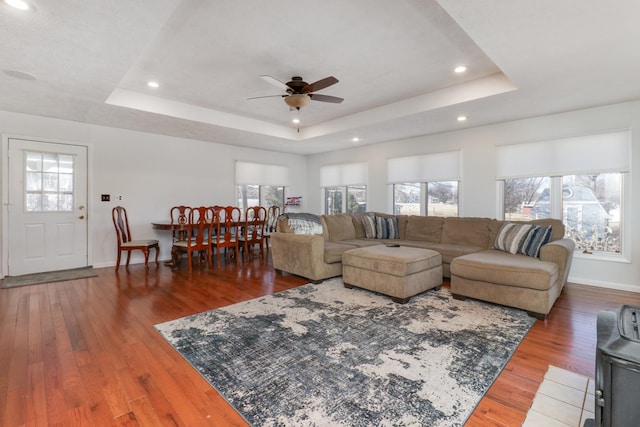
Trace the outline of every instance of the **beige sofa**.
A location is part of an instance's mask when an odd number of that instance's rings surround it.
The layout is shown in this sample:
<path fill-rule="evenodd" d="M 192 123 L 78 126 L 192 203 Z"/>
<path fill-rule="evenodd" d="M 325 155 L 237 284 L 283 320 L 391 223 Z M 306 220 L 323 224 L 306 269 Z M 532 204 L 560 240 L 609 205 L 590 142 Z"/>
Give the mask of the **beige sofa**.
<path fill-rule="evenodd" d="M 456 298 L 469 297 L 524 309 L 534 316 L 543 318 L 547 315 L 566 282 L 571 264 L 574 242 L 563 237 L 564 227 L 561 221 L 553 219 L 538 220 L 531 222 L 536 225 L 547 225 L 552 227 L 550 242 L 542 246 L 539 257 L 514 254 L 494 249 L 494 243 L 501 227 L 507 222 L 488 218 L 449 218 L 368 213 L 357 215 L 346 214 L 318 216 L 322 234 L 313 235 L 297 234 L 291 228 L 286 214 L 279 218 L 276 232 L 272 234 L 272 255 L 274 267 L 278 273 L 286 272 L 304 277 L 316 282 L 342 274 L 342 254 L 347 250 L 370 245 L 391 244 L 429 249 L 439 252 L 442 257 L 443 277 L 451 277 L 451 290 Z M 363 215 L 392 219 L 396 223 L 398 238 L 394 239 L 367 238 L 367 231 L 362 219 Z"/>

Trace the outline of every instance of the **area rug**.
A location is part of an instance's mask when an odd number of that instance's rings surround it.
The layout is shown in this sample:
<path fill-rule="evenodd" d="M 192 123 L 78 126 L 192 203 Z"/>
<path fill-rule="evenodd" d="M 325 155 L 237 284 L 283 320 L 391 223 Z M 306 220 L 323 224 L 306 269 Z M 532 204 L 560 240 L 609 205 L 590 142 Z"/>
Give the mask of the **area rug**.
<path fill-rule="evenodd" d="M 394 303 L 388 297 L 359 289 L 345 289 L 340 278 L 317 284 L 309 284 L 290 290 L 156 325 L 157 329 L 168 341 L 252 426 L 370 426 L 377 425 L 462 426 L 536 320 L 521 311 L 471 300 L 454 301 L 448 289 L 432 290 L 413 298 L 405 305 Z"/>
<path fill-rule="evenodd" d="M 97 276 L 97 274 L 92 267 L 84 267 L 82 268 L 47 272 L 15 276 L 7 276 L 3 279 L 1 288 L 10 288 L 31 285 L 54 282 L 72 280 Z"/>

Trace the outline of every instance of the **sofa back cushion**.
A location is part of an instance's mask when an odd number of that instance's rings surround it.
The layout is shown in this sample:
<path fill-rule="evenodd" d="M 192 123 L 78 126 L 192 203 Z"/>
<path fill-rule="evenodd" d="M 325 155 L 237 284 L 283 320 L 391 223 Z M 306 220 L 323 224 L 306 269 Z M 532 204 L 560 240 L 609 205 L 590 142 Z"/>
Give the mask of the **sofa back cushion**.
<path fill-rule="evenodd" d="M 367 238 L 366 231 L 366 222 L 367 218 L 372 218 L 372 216 L 366 213 L 361 214 L 351 214 L 355 232 L 356 239 L 362 239 Z"/>
<path fill-rule="evenodd" d="M 328 233 L 328 239 L 332 241 L 351 240 L 356 238 L 356 233 L 351 214 L 337 214 L 335 215 L 325 215 L 324 218 Z"/>
<path fill-rule="evenodd" d="M 441 243 L 459 244 L 484 248 L 490 248 L 494 241 L 490 240 L 492 220 L 488 218 L 467 217 L 467 218 L 450 217 L 444 219 L 443 231 Z"/>
<path fill-rule="evenodd" d="M 406 231 L 406 240 L 425 241 L 437 243 L 441 242 L 444 221 L 444 217 L 410 215 L 407 220 Z"/>

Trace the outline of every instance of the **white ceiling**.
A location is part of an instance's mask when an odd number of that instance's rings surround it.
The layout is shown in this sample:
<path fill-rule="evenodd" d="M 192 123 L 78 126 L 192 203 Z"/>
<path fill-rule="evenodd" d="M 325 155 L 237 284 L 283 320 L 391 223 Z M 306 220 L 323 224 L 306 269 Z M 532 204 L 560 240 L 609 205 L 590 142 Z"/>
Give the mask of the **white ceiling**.
<path fill-rule="evenodd" d="M 626 101 L 640 99 L 640 24 L 640 1 L 634 0 L 508 0 L 330 0 L 307 2 L 284 0 L 139 0 L 135 1 L 29 0 L 36 11 L 22 12 L 0 3 L 0 87 L 0 110 L 16 112 L 270 150 L 308 154 Z M 251 97 L 281 94 L 280 90 L 259 77 L 267 74 L 285 82 L 296 74 L 311 82 L 333 75 L 340 82 L 318 93 L 345 98 L 341 105 L 312 101 L 298 113 L 290 111 L 280 97 L 247 100 Z M 452 69 L 460 64 L 468 66 L 468 72 L 457 76 Z M 37 80 L 16 78 L 11 71 L 32 74 Z M 152 79 L 161 85 L 155 90 L 145 84 Z M 463 124 L 455 119 L 461 114 L 469 117 Z M 297 114 L 301 125 L 290 123 Z"/>

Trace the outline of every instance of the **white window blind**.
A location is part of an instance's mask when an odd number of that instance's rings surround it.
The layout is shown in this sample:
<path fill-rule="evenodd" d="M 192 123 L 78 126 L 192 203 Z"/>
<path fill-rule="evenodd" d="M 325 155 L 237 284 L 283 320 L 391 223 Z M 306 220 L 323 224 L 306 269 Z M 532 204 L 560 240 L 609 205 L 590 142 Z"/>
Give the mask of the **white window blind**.
<path fill-rule="evenodd" d="M 320 172 L 320 181 L 321 187 L 345 186 L 350 185 L 366 185 L 368 181 L 367 163 L 352 163 L 346 164 L 329 165 L 321 167 Z"/>
<path fill-rule="evenodd" d="M 289 176 L 289 168 L 285 166 L 236 161 L 235 174 L 236 185 L 257 185 L 280 186 L 288 186 L 290 181 Z"/>
<path fill-rule="evenodd" d="M 392 184 L 414 182 L 443 181 L 460 181 L 460 151 L 453 151 L 449 152 L 445 152 L 406 157 L 387 159 L 387 183 Z"/>
<path fill-rule="evenodd" d="M 587 172 L 628 172 L 630 167 L 630 132 L 626 130 L 607 133 L 528 143 L 500 146 L 496 146 L 496 171 L 497 179 L 503 179 L 536 176 L 553 176 L 572 175 Z"/>

